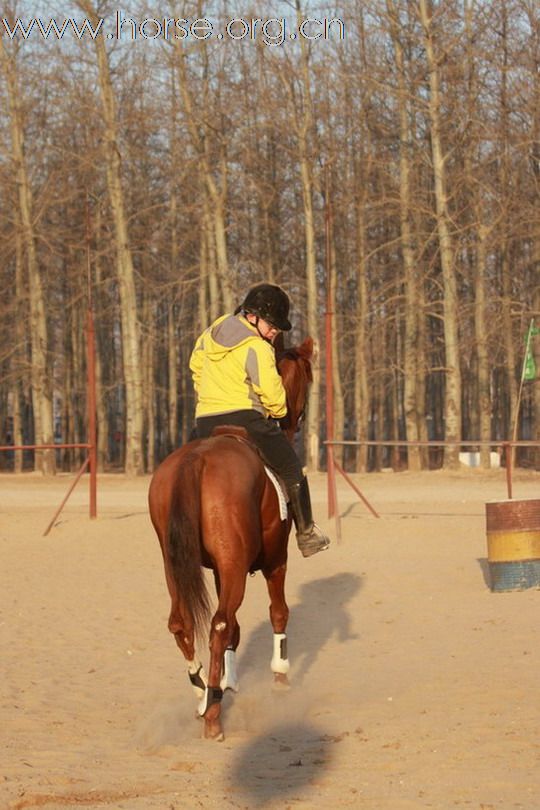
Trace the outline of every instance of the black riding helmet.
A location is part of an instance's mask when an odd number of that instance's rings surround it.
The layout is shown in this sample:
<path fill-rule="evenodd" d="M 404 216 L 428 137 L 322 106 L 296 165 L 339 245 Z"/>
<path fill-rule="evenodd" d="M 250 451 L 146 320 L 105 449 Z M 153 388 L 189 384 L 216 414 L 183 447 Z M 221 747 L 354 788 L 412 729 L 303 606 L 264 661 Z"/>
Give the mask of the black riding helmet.
<path fill-rule="evenodd" d="M 290 304 L 288 295 L 279 286 L 267 283 L 261 283 L 251 288 L 248 292 L 239 310 L 258 316 L 276 328 L 283 331 L 287 331 L 291 330 L 292 326 L 288 318 Z"/>

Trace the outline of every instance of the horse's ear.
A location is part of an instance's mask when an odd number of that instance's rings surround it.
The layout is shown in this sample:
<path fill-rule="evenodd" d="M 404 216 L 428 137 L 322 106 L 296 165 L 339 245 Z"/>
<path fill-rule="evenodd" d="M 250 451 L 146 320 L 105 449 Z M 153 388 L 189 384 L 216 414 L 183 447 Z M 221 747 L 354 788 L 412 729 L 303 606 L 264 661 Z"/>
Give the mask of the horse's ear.
<path fill-rule="evenodd" d="M 312 358 L 313 352 L 313 348 L 314 344 L 313 342 L 313 338 L 308 336 L 298 348 L 298 353 L 304 358 L 308 360 Z"/>

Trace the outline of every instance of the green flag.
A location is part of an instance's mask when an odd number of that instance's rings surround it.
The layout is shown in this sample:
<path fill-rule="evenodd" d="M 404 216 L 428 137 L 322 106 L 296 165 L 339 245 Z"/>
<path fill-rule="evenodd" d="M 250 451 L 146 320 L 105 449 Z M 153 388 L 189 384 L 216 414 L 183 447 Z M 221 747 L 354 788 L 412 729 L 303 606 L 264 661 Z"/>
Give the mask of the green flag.
<path fill-rule="evenodd" d="M 523 381 L 531 381 L 536 379 L 536 365 L 534 357 L 530 348 L 529 348 L 526 355 L 525 360 L 523 374 Z"/>
<path fill-rule="evenodd" d="M 525 339 L 526 347 L 525 357 L 523 366 L 522 381 L 531 381 L 536 379 L 537 373 L 536 364 L 532 347 L 532 340 L 534 336 L 540 334 L 540 328 L 535 328 L 533 319 L 531 321 L 528 332 Z"/>

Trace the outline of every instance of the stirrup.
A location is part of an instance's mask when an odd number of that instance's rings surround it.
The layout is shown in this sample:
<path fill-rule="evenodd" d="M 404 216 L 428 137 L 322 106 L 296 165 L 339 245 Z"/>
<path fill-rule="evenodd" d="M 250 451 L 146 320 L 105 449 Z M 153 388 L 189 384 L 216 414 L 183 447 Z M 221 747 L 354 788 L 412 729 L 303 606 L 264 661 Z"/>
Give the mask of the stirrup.
<path fill-rule="evenodd" d="M 323 533 L 318 526 L 314 523 L 310 529 L 301 533 L 297 533 L 297 541 L 298 547 L 304 557 L 309 557 L 328 548 L 330 544 L 329 538 L 325 535 Z"/>

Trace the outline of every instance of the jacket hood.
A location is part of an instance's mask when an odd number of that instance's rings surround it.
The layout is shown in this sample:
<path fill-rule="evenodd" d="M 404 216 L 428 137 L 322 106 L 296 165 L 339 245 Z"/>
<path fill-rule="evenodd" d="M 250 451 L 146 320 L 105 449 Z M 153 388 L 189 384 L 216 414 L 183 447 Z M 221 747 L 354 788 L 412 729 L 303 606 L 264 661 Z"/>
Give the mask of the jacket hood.
<path fill-rule="evenodd" d="M 244 343 L 259 337 L 255 327 L 252 327 L 244 317 L 239 315 L 225 315 L 220 318 L 209 328 L 205 345 L 206 354 L 213 359 L 218 359 Z"/>

